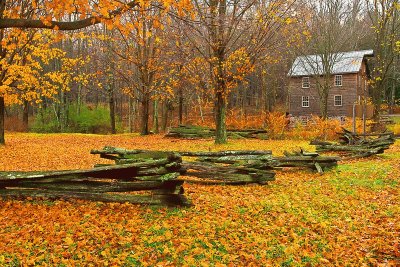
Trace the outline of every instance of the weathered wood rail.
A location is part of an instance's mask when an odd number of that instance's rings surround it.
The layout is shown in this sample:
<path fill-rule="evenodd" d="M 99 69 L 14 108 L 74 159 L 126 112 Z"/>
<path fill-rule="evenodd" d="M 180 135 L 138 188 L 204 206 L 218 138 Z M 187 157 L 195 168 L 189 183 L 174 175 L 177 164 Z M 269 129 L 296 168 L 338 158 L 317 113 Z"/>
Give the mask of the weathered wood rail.
<path fill-rule="evenodd" d="M 186 170 L 186 175 L 208 180 L 219 181 L 226 184 L 238 184 L 257 183 L 264 184 L 275 179 L 275 173 L 269 165 L 268 162 L 272 160 L 271 151 L 223 151 L 219 152 L 181 152 L 182 155 L 189 157 L 194 157 L 196 161 L 185 161 L 182 165 Z"/>
<path fill-rule="evenodd" d="M 306 152 L 302 150 L 298 152 L 291 152 L 293 153 L 285 152 L 285 157 L 277 157 L 273 159 L 275 159 L 275 163 L 274 167 L 276 168 L 289 167 L 293 167 L 308 168 L 312 170 L 316 170 L 318 173 L 322 173 L 326 170 L 330 169 L 337 166 L 337 163 L 342 159 L 339 157 L 325 156 L 321 156 L 315 152 Z"/>
<path fill-rule="evenodd" d="M 212 166 L 216 170 L 222 168 L 222 177 L 225 177 L 225 173 L 229 173 L 231 177 L 237 176 L 247 182 L 256 182 L 263 183 L 274 180 L 275 174 L 273 170 L 288 167 L 308 168 L 322 173 L 324 169 L 329 169 L 336 166 L 340 158 L 338 157 L 324 157 L 314 152 L 305 152 L 302 150 L 300 152 L 288 153 L 287 151 L 283 157 L 273 157 L 271 151 L 235 151 L 213 152 L 196 152 L 198 153 L 183 152 L 182 155 L 191 156 L 197 156 L 196 162 L 183 162 L 183 167 L 197 171 L 211 169 Z M 201 173 L 188 171 L 193 176 L 201 177 L 208 176 Z M 243 175 L 251 176 L 244 179 Z M 217 164 L 224 164 L 224 166 L 216 165 Z"/>
<path fill-rule="evenodd" d="M 178 179 L 181 174 L 199 178 L 206 183 L 240 184 L 257 183 L 264 184 L 275 180 L 275 169 L 286 167 L 304 167 L 323 172 L 323 170 L 337 165 L 338 157 L 322 157 L 315 153 L 309 153 L 302 151 L 294 153 L 287 153 L 282 157 L 273 157 L 272 152 L 267 150 L 204 152 L 178 152 L 135 150 L 129 150 L 111 147 L 106 147 L 101 150 L 92 150 L 91 154 L 98 154 L 102 158 L 113 160 L 116 164 L 99 164 L 94 169 L 84 170 L 50 171 L 46 172 L 0 172 L 0 197 L 9 198 L 41 197 L 53 199 L 62 198 L 74 198 L 94 201 L 113 202 L 127 202 L 135 204 L 147 204 L 177 206 L 191 206 L 190 201 L 184 196 L 183 183 L 188 179 Z M 151 194 L 128 194 L 134 191 L 149 191 Z M 191 157 L 192 161 L 182 161 L 182 156 Z"/>
<path fill-rule="evenodd" d="M 6 198 L 43 197 L 52 199 L 59 198 L 73 198 L 96 201 L 111 202 L 128 202 L 134 204 L 146 204 L 176 206 L 190 206 L 190 203 L 183 194 L 183 181 L 177 180 L 181 166 L 181 158 L 177 153 L 159 152 L 156 154 L 143 153 L 137 152 L 135 160 L 119 162 L 118 160 L 118 165 L 105 165 L 97 167 L 93 169 L 85 170 L 52 171 L 44 172 L 0 172 L 0 196 Z M 148 191 L 151 193 L 146 195 L 132 194 L 127 194 L 134 191 Z M 139 158 L 143 155 L 142 159 Z"/>
<path fill-rule="evenodd" d="M 247 160 L 251 158 L 268 155 L 268 159 L 271 155 L 271 151 L 223 151 L 219 152 L 178 152 L 167 152 L 177 156 L 193 157 L 197 158 L 198 162 L 192 162 L 186 161 L 175 167 L 180 169 L 174 169 L 178 172 L 187 176 L 192 176 L 203 179 L 206 181 L 210 181 L 210 180 L 227 184 L 242 184 L 258 182 L 263 183 L 267 181 L 274 180 L 274 173 L 270 171 L 259 170 L 248 168 L 244 166 L 238 166 L 243 162 L 238 162 L 239 159 Z M 118 164 L 124 164 L 136 161 L 138 158 L 142 158 L 146 155 L 153 155 L 152 158 L 156 157 L 157 154 L 166 152 L 135 150 L 127 150 L 119 148 L 106 147 L 102 150 L 95 150 L 90 153 L 99 154 L 101 157 L 113 160 Z M 206 159 L 211 158 L 225 160 L 222 165 L 215 162 L 199 162 Z M 231 166 L 227 166 L 226 161 L 230 161 L 232 162 Z"/>
<path fill-rule="evenodd" d="M 358 135 L 351 132 L 343 128 L 343 132 L 341 134 L 339 143 L 334 143 L 323 141 L 315 140 L 311 141 L 310 145 L 316 145 L 316 152 L 342 152 L 345 154 L 345 158 L 358 158 L 367 157 L 378 154 L 382 154 L 385 150 L 389 149 L 391 145 L 395 142 L 394 134 L 391 132 L 378 133 L 374 134 Z"/>
<path fill-rule="evenodd" d="M 199 178 L 196 182 L 232 184 L 240 184 L 257 183 L 264 184 L 275 179 L 275 169 L 286 167 L 299 167 L 307 168 L 321 172 L 325 169 L 331 168 L 337 165 L 338 157 L 322 157 L 315 153 L 308 153 L 303 151 L 295 153 L 288 153 L 283 157 L 273 157 L 271 151 L 267 150 L 231 150 L 233 151 L 203 152 L 168 152 L 173 154 L 178 153 L 182 156 L 192 159 L 188 161 L 184 161 L 180 164 L 181 169 L 176 171 L 187 176 Z M 91 151 L 92 153 L 99 154 L 103 158 L 112 159 L 118 164 L 122 164 L 134 162 L 138 157 L 143 158 L 143 155 L 156 155 L 163 152 L 138 150 L 127 150 L 119 148 L 106 147 L 102 150 Z"/>
<path fill-rule="evenodd" d="M 180 125 L 180 126 L 169 129 L 171 130 L 164 137 L 187 139 L 204 139 L 211 138 L 215 137 L 215 129 L 200 126 L 186 125 Z M 252 138 L 256 138 L 265 137 L 268 131 L 261 129 L 228 129 L 227 134 L 228 138 L 235 139 Z"/>

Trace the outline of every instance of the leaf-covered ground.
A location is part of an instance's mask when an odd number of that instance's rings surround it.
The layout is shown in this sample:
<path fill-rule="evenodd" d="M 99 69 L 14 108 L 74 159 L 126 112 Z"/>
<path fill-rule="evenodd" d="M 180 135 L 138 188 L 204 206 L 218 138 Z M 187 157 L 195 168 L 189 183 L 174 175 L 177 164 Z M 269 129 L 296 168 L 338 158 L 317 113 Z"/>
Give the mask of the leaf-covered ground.
<path fill-rule="evenodd" d="M 342 162 L 336 170 L 320 175 L 306 171 L 292 170 L 278 172 L 276 181 L 266 185 L 229 186 L 185 184 L 185 193 L 196 206 L 190 208 L 172 209 L 124 204 L 108 204 L 79 201 L 52 201 L 40 200 L 12 201 L 0 200 L 0 266 L 107 266 L 292 266 L 400 266 L 400 141 L 383 155 L 351 162 Z M 90 149 L 111 145 L 117 147 L 173 150 L 271 149 L 276 156 L 284 151 L 301 147 L 311 150 L 305 141 L 287 141 L 236 140 L 228 145 L 215 146 L 212 141 L 183 141 L 164 139 L 159 136 L 141 137 L 130 135 L 105 136 L 70 134 L 45 135 L 31 134 L 7 134 L 7 146 L 0 148 L 0 170 L 35 170 L 89 168 L 102 161 L 96 156 L 89 154 Z"/>

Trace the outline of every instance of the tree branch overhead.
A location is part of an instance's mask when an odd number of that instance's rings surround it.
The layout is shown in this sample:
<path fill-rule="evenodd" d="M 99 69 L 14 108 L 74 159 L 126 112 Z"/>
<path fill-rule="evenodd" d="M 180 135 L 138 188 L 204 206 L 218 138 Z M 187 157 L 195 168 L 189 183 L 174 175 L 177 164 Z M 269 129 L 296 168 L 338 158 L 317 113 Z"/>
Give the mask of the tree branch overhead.
<path fill-rule="evenodd" d="M 100 23 L 105 20 L 110 20 L 116 16 L 121 14 L 127 10 L 139 6 L 139 1 L 131 1 L 123 7 L 114 10 L 109 12 L 108 16 L 93 16 L 80 20 L 70 22 L 56 21 L 47 21 L 35 19 L 24 19 L 4 18 L 0 18 L 0 29 L 11 28 L 41 28 L 45 29 L 66 30 L 76 30 L 84 28 Z"/>

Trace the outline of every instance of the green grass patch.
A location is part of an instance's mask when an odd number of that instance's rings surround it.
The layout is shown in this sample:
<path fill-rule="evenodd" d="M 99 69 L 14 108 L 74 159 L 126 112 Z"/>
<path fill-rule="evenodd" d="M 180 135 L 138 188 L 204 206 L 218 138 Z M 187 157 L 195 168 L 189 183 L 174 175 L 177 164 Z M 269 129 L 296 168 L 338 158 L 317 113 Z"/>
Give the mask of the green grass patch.
<path fill-rule="evenodd" d="M 335 172 L 336 178 L 330 179 L 331 183 L 336 186 L 340 189 L 346 188 L 350 194 L 352 190 L 351 188 L 359 188 L 357 187 L 365 188 L 373 190 L 379 190 L 383 188 L 388 186 L 393 187 L 397 185 L 397 181 L 389 178 L 387 174 L 392 171 L 392 166 L 387 163 L 358 162 L 353 163 L 345 164 L 338 166 Z"/>

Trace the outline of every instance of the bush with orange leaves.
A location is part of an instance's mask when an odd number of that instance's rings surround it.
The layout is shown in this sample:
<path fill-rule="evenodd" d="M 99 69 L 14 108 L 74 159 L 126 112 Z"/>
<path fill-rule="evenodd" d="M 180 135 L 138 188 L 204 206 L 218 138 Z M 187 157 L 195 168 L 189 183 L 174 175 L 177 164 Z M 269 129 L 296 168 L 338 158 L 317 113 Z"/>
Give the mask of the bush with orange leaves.
<path fill-rule="evenodd" d="M 285 131 L 286 131 L 288 127 L 289 121 L 288 117 L 283 113 L 277 112 L 271 112 L 266 114 L 266 123 L 267 127 L 268 135 L 270 139 L 283 139 L 285 136 Z"/>
<path fill-rule="evenodd" d="M 323 119 L 317 116 L 312 116 L 312 118 L 308 121 L 306 125 L 302 125 L 300 122 L 296 122 L 292 130 L 285 135 L 291 139 L 310 140 L 314 139 L 327 140 L 337 140 L 343 128 L 349 129 L 353 129 L 353 119 L 347 119 L 343 122 L 338 119 Z M 356 119 L 356 129 L 357 133 L 362 133 L 363 129 L 363 123 L 361 119 Z M 370 128 L 371 121 L 367 121 L 367 127 L 366 131 L 369 132 Z"/>
<path fill-rule="evenodd" d="M 394 125 L 392 129 L 394 133 L 394 134 L 399 135 L 400 133 L 400 124 L 395 124 L 397 125 Z"/>
<path fill-rule="evenodd" d="M 330 140 L 337 139 L 337 133 L 341 132 L 341 129 L 342 125 L 340 121 L 336 119 L 324 119 L 317 116 L 313 116 L 311 121 L 308 126 L 307 128 L 311 129 L 315 133 L 313 137 L 322 140 Z"/>
<path fill-rule="evenodd" d="M 227 116 L 226 123 L 229 129 L 259 129 L 263 127 L 265 120 L 265 113 L 263 112 L 256 114 L 258 113 L 250 112 L 248 113 L 244 112 L 240 109 L 236 108 L 237 109 L 232 109 L 227 112 Z"/>

